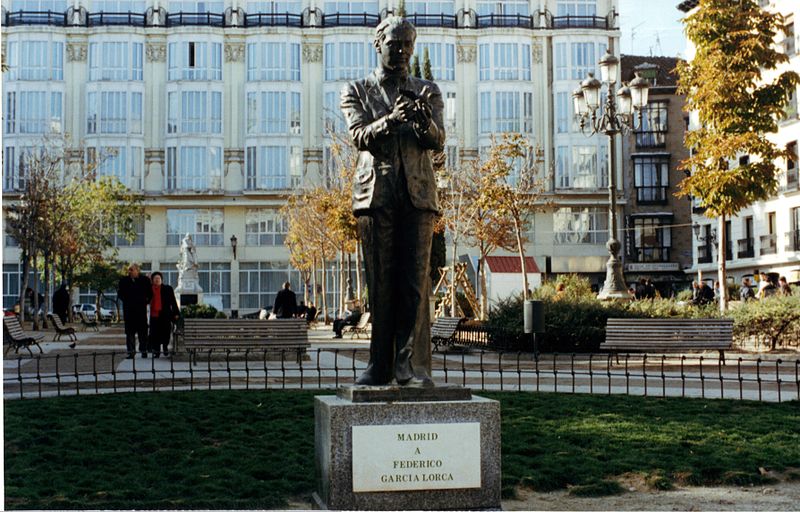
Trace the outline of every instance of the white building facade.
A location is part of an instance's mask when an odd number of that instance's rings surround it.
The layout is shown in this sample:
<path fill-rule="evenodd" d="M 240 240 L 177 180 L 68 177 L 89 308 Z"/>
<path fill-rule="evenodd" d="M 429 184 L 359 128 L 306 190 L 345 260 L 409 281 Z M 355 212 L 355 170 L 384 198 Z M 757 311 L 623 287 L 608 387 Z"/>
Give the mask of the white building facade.
<path fill-rule="evenodd" d="M 800 153 L 797 148 L 800 137 L 800 117 L 798 113 L 798 90 L 792 94 L 784 115 L 778 122 L 778 131 L 767 137 L 779 147 L 788 149 L 794 157 L 777 161 L 779 189 L 777 194 L 767 200 L 757 202 L 739 212 L 737 216 L 727 221 L 725 227 L 728 244 L 726 255 L 729 280 L 740 283 L 742 279 L 764 271 L 775 280 L 780 276 L 785 276 L 789 282 L 800 282 Z M 771 81 L 782 72 L 789 70 L 800 71 L 800 56 L 795 25 L 800 19 L 800 3 L 794 0 L 760 0 L 761 8 L 780 13 L 786 18 L 787 29 L 785 33 L 777 33 L 775 46 L 790 58 L 775 70 L 764 72 L 764 81 Z M 690 272 L 696 273 L 700 272 L 705 280 L 715 280 L 718 259 L 717 238 L 718 221 L 705 216 L 700 208 L 694 207 L 692 221 L 699 228 L 694 240 L 694 265 Z M 689 0 L 680 4 L 679 9 L 687 13 L 696 7 L 696 2 Z M 690 115 L 690 130 L 697 125 L 697 115 Z M 690 60 L 693 56 L 694 49 L 690 46 L 687 53 Z"/>
<path fill-rule="evenodd" d="M 71 151 L 71 159 L 104 157 L 100 173 L 114 176 L 144 195 L 148 219 L 141 222 L 136 241 L 118 240 L 119 260 L 140 262 L 146 271 L 160 270 L 174 284 L 181 237 L 191 232 L 197 245 L 203 294 L 218 296 L 225 309 L 248 313 L 271 303 L 282 282 L 288 279 L 301 291 L 300 274 L 291 268 L 284 241 L 288 225 L 279 212 L 289 194 L 323 179 L 330 161 L 328 130 L 344 130 L 338 106 L 340 89 L 346 81 L 364 77 L 378 64 L 372 42 L 376 23 L 399 6 L 396 0 L 346 1 L 29 0 L 3 0 L 3 56 L 10 69 L 3 74 L 3 204 L 14 201 L 25 180 L 20 158 L 52 133 L 64 135 L 84 151 Z M 492 134 L 508 131 L 524 133 L 542 149 L 543 175 L 555 209 L 535 216 L 528 251 L 546 273 L 582 272 L 600 285 L 605 272 L 607 230 L 608 138 L 582 136 L 573 122 L 571 93 L 609 47 L 618 50 L 617 0 L 405 1 L 407 16 L 418 26 L 417 54 L 428 49 L 435 77 L 445 99 L 448 166 L 478 157 L 490 144 Z M 9 308 L 19 295 L 19 249 L 7 235 L 3 243 L 3 304 Z M 330 272 L 330 305 L 341 285 Z M 81 301 L 91 300 L 90 290 L 84 290 Z"/>

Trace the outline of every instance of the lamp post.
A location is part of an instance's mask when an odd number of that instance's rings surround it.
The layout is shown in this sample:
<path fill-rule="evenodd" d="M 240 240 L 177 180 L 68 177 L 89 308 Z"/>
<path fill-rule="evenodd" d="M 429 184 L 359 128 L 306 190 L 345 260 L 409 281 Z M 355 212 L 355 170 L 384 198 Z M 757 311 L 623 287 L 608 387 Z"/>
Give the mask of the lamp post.
<path fill-rule="evenodd" d="M 604 285 L 598 296 L 601 300 L 629 298 L 618 254 L 621 245 L 617 238 L 616 183 L 616 153 L 615 136 L 620 133 L 627 133 L 641 124 L 643 108 L 647 105 L 649 83 L 637 75 L 627 86 L 623 85 L 615 95 L 615 86 L 619 60 L 608 51 L 599 62 L 602 82 L 591 73 L 587 77 L 573 93 L 574 110 L 582 133 L 587 136 L 603 133 L 609 137 L 609 182 L 608 186 L 609 200 L 609 238 L 606 244 L 609 254 L 609 258 L 606 264 L 606 277 Z M 607 87 L 607 98 L 601 110 L 600 92 L 604 83 Z"/>
<path fill-rule="evenodd" d="M 234 235 L 232 235 L 230 239 L 233 255 L 233 259 L 236 260 L 237 250 L 238 238 Z"/>

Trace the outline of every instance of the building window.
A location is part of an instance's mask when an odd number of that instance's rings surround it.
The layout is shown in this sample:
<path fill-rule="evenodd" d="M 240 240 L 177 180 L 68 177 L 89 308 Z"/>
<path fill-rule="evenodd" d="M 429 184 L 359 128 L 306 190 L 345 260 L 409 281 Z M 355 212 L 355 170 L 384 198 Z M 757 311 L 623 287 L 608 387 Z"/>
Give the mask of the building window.
<path fill-rule="evenodd" d="M 204 297 L 208 302 L 209 296 L 219 296 L 221 300 L 223 309 L 230 309 L 231 287 L 231 267 L 230 263 L 207 262 L 200 262 L 198 265 L 198 274 L 200 286 L 203 290 Z"/>
<path fill-rule="evenodd" d="M 187 233 L 191 235 L 195 244 L 199 246 L 222 246 L 224 237 L 224 215 L 222 209 L 167 209 L 167 246 L 179 246 L 182 240 Z"/>
<path fill-rule="evenodd" d="M 247 146 L 245 157 L 246 179 L 246 190 L 278 190 L 299 187 L 302 183 L 302 149 L 298 146 L 287 147 L 284 145 L 276 146 Z"/>
<path fill-rule="evenodd" d="M 414 55 L 418 57 L 421 68 L 424 63 L 425 50 L 427 50 L 431 65 L 431 69 L 434 80 L 439 81 L 443 80 L 450 81 L 455 80 L 455 45 L 444 43 L 433 43 L 417 42 Z"/>
<path fill-rule="evenodd" d="M 553 220 L 555 241 L 555 245 L 582 244 L 604 244 L 608 239 L 608 212 L 606 208 L 586 207 L 564 207 L 556 210 Z"/>
<path fill-rule="evenodd" d="M 141 13 L 145 12 L 145 1 L 137 0 L 92 0 L 91 4 L 92 8 L 91 12 L 124 13 Z"/>
<path fill-rule="evenodd" d="M 529 16 L 529 0 L 506 0 L 502 1 L 492 0 L 478 0 L 477 5 L 477 11 L 479 16 L 494 15 L 507 15 L 512 16 L 516 15 Z"/>
<path fill-rule="evenodd" d="M 22 280 L 20 265 L 18 264 L 3 264 L 3 277 L 2 281 L 3 301 L 3 308 L 10 310 L 19 301 L 20 287 Z"/>
<path fill-rule="evenodd" d="M 598 152 L 598 146 L 557 146 L 556 151 L 556 189 L 589 189 L 593 190 L 607 186 L 608 174 L 607 149 L 602 145 Z"/>
<path fill-rule="evenodd" d="M 168 80 L 222 80 L 222 43 L 191 42 L 175 42 L 168 45 Z"/>
<path fill-rule="evenodd" d="M 584 80 L 589 73 L 594 73 L 596 64 L 595 43 L 571 43 L 571 50 L 572 65 L 571 67 L 573 80 Z"/>
<path fill-rule="evenodd" d="M 340 42 L 336 43 L 325 43 L 324 48 L 325 81 L 350 80 L 361 78 L 377 66 L 377 56 L 373 45 L 361 42 Z"/>
<path fill-rule="evenodd" d="M 64 0 L 13 0 L 11 3 L 12 7 L 11 11 L 21 11 L 44 12 L 48 11 L 57 12 L 65 12 L 67 8 L 67 2 Z"/>
<path fill-rule="evenodd" d="M 89 43 L 89 81 L 141 81 L 143 77 L 142 65 L 143 43 L 113 42 Z"/>
<path fill-rule="evenodd" d="M 637 262 L 668 262 L 670 258 L 671 236 L 671 228 L 669 224 L 665 222 L 666 217 L 634 217 L 633 222 L 634 232 L 631 238 L 631 251 L 630 256 Z"/>
<path fill-rule="evenodd" d="M 192 91 L 169 91 L 168 96 L 167 133 L 179 133 L 188 134 L 197 133 L 201 134 L 206 133 L 218 134 L 222 132 L 222 92 Z"/>
<path fill-rule="evenodd" d="M 143 149 L 139 147 L 113 146 L 105 146 L 99 149 L 95 147 L 87 147 L 87 163 L 90 168 L 96 164 L 97 176 L 115 177 L 125 186 L 132 189 L 140 189 L 142 177 L 142 155 Z"/>
<path fill-rule="evenodd" d="M 271 311 L 277 293 L 288 280 L 293 290 L 303 290 L 303 283 L 299 271 L 295 270 L 287 262 L 242 262 L 238 265 L 240 270 L 239 279 L 239 308 L 244 309 L 255 309 L 264 308 Z"/>
<path fill-rule="evenodd" d="M 300 123 L 301 117 L 301 95 L 297 92 L 290 92 L 264 91 L 259 93 L 249 92 L 246 99 L 247 131 L 248 135 L 257 134 L 282 134 L 301 135 Z"/>
<path fill-rule="evenodd" d="M 350 14 L 377 13 L 379 9 L 377 1 L 326 1 L 324 9 L 326 14 L 335 14 L 333 13 Z"/>
<path fill-rule="evenodd" d="M 60 133 L 62 129 L 63 115 L 63 94 L 59 92 L 35 91 L 6 92 L 6 121 L 4 126 L 7 134 L 15 133 L 24 134 L 35 134 Z"/>
<path fill-rule="evenodd" d="M 532 92 L 523 92 L 521 98 L 519 92 L 504 91 L 493 92 L 480 92 L 480 133 L 493 133 L 512 132 L 533 133 Z M 522 109 L 519 102 L 522 101 Z M 494 95 L 494 102 L 491 100 Z M 494 103 L 494 109 L 491 108 Z"/>
<path fill-rule="evenodd" d="M 8 73 L 7 80 L 40 81 L 63 81 L 63 54 L 64 44 L 60 42 L 40 41 L 9 41 L 7 45 Z"/>
<path fill-rule="evenodd" d="M 112 245 L 115 247 L 143 247 L 145 240 L 145 221 L 144 217 L 140 217 L 135 220 L 133 225 L 135 229 L 136 233 L 135 237 L 131 240 L 123 236 L 116 228 L 112 237 Z"/>
<path fill-rule="evenodd" d="M 196 0 L 169 0 L 169 9 L 171 13 L 177 13 L 181 12 L 192 13 L 220 13 L 224 11 L 224 2 L 220 1 Z"/>
<path fill-rule="evenodd" d="M 288 220 L 274 210 L 264 209 L 248 209 L 246 213 L 246 245 L 251 246 L 283 246 L 288 231 Z"/>
<path fill-rule="evenodd" d="M 338 92 L 329 91 L 324 93 L 324 130 L 323 135 L 327 136 L 333 133 L 345 134 L 347 129 L 344 117 L 339 106 L 340 100 L 340 96 Z"/>
<path fill-rule="evenodd" d="M 531 80 L 531 52 L 529 44 L 507 43 L 493 43 L 492 45 L 484 44 L 479 45 L 479 80 Z"/>
<path fill-rule="evenodd" d="M 798 160 L 800 160 L 800 155 L 798 155 L 798 141 L 790 142 L 786 147 L 786 150 L 789 154 L 786 160 L 786 172 L 787 190 L 796 190 L 800 182 L 800 165 L 798 165 Z"/>
<path fill-rule="evenodd" d="M 786 106 L 784 108 L 784 112 L 781 121 L 792 121 L 798 118 L 798 112 L 797 95 L 795 90 L 790 92 Z"/>
<path fill-rule="evenodd" d="M 666 135 L 668 128 L 667 122 L 668 102 L 664 101 L 650 101 L 643 111 L 642 122 L 641 126 L 636 132 L 636 146 L 640 148 L 643 147 L 663 147 L 665 144 Z"/>
<path fill-rule="evenodd" d="M 438 15 L 442 14 L 447 15 L 454 15 L 454 0 L 424 1 L 418 1 L 410 0 L 405 4 L 406 12 L 410 15 Z"/>
<path fill-rule="evenodd" d="M 783 46 L 783 50 L 786 55 L 791 56 L 795 55 L 795 26 L 793 22 L 785 25 L 784 33 Z"/>
<path fill-rule="evenodd" d="M 556 43 L 555 46 L 555 56 L 554 56 L 556 72 L 556 80 L 569 80 L 568 74 L 569 64 L 567 53 L 567 43 Z"/>
<path fill-rule="evenodd" d="M 596 0 L 560 0 L 557 4 L 557 16 L 596 16 Z"/>
<path fill-rule="evenodd" d="M 667 190 L 669 183 L 668 177 L 669 173 L 669 157 L 634 156 L 634 186 L 637 191 L 637 202 L 641 204 L 658 204 L 667 202 Z"/>
<path fill-rule="evenodd" d="M 296 14 L 302 12 L 302 3 L 300 0 L 268 1 L 255 1 L 251 0 L 247 2 L 247 13 L 254 13 L 277 14 L 293 13 Z"/>
<path fill-rule="evenodd" d="M 109 91 L 107 92 L 88 92 L 87 97 L 87 123 L 86 130 L 88 134 L 107 134 L 142 133 L 142 127 L 143 97 L 142 93 L 130 93 L 119 91 Z"/>
<path fill-rule="evenodd" d="M 556 129 L 557 133 L 569 133 L 570 115 L 570 94 L 566 92 L 558 92 L 556 95 Z"/>
<path fill-rule="evenodd" d="M 292 43 L 265 42 L 263 43 L 251 43 L 247 45 L 247 81 L 300 81 L 300 44 Z"/>
<path fill-rule="evenodd" d="M 194 146 L 185 145 L 167 147 L 166 164 L 166 189 L 174 191 L 195 191 L 222 190 L 222 148 L 213 146 Z"/>

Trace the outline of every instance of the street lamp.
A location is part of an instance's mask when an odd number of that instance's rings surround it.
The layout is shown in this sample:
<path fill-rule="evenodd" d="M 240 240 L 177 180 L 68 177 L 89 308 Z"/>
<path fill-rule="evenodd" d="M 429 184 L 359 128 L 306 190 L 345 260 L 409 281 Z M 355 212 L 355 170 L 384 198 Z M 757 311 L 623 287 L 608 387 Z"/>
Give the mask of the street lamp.
<path fill-rule="evenodd" d="M 238 240 L 236 236 L 232 235 L 230 239 L 230 241 L 233 253 L 233 259 L 236 260 L 236 256 Z"/>
<path fill-rule="evenodd" d="M 621 243 L 617 240 L 616 183 L 616 153 L 615 136 L 620 133 L 626 133 L 641 126 L 643 109 L 647 104 L 649 82 L 638 76 L 627 85 L 623 85 L 616 94 L 614 88 L 620 60 L 608 51 L 599 61 L 602 81 L 594 77 L 593 73 L 589 73 L 587 78 L 580 83 L 580 87 L 573 92 L 573 104 L 582 134 L 589 136 L 602 133 L 608 136 L 610 144 L 609 155 L 609 239 L 606 245 L 609 253 L 609 258 L 606 264 L 606 278 L 603 288 L 598 295 L 598 299 L 628 299 L 629 297 L 618 255 Z M 607 86 L 607 95 L 603 109 L 600 109 L 600 94 L 603 83 Z"/>

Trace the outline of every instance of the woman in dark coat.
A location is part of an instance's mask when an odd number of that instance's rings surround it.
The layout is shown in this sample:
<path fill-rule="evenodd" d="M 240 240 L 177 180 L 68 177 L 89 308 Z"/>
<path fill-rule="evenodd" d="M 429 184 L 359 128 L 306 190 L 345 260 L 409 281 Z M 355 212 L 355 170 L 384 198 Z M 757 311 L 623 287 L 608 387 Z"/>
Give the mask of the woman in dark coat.
<path fill-rule="evenodd" d="M 180 312 L 175 296 L 174 289 L 170 286 L 163 283 L 163 275 L 159 272 L 153 272 L 151 276 L 153 296 L 150 303 L 150 330 L 149 334 L 150 350 L 155 358 L 159 358 L 162 348 L 165 356 L 169 355 L 168 346 L 170 339 L 172 322 L 178 320 Z"/>

